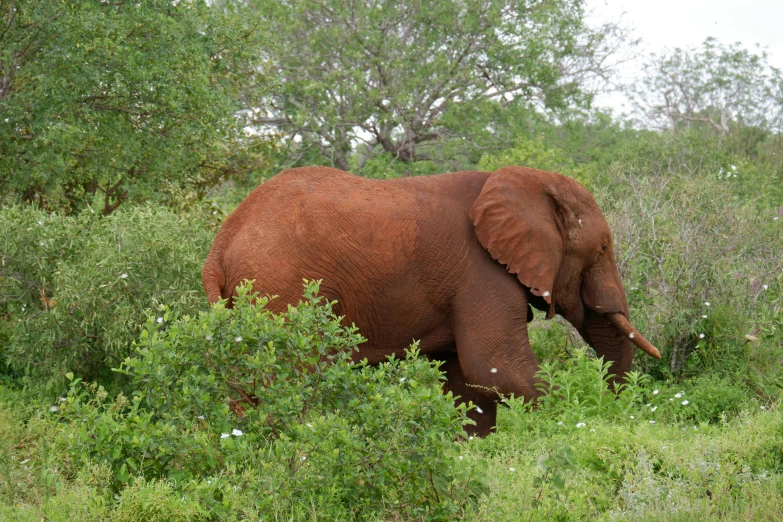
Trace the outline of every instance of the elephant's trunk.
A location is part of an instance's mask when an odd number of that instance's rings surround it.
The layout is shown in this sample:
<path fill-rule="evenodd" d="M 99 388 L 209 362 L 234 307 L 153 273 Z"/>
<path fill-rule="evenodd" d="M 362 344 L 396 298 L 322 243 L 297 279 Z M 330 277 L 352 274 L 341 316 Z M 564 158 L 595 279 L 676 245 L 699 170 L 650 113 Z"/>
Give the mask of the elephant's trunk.
<path fill-rule="evenodd" d="M 658 349 L 642 336 L 621 313 L 609 313 L 605 315 L 613 325 L 630 339 L 633 344 L 634 344 L 648 354 L 658 359 L 661 359 L 661 355 Z"/>
<path fill-rule="evenodd" d="M 588 310 L 580 332 L 585 340 L 596 352 L 599 357 L 603 357 L 605 361 L 611 363 L 609 373 L 614 376 L 610 381 L 614 382 L 624 382 L 625 376 L 631 368 L 635 349 L 628 336 L 623 334 L 620 330 L 610 323 L 605 315 Z"/>

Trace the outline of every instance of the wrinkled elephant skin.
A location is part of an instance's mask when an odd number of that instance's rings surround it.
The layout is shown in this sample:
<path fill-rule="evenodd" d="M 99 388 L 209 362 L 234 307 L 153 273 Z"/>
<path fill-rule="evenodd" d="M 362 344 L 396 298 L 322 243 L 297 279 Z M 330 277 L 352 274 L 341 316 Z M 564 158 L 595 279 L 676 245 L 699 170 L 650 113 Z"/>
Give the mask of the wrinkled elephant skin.
<path fill-rule="evenodd" d="M 423 354 L 444 362 L 448 389 L 479 406 L 468 414 L 477 423 L 466 431 L 484 436 L 494 428 L 498 398 L 509 394 L 531 400 L 540 394 L 535 375 L 539 367 L 528 340 L 527 323 L 533 318 L 530 306 L 565 317 L 597 352 L 613 363 L 610 371 L 621 379 L 630 368 L 635 344 L 654 356 L 661 356 L 630 324 L 624 289 L 615 263 L 610 230 L 593 197 L 582 185 L 561 175 L 522 167 L 507 167 L 494 172 L 467 171 L 433 176 L 371 181 L 333 168 L 311 167 L 286 170 L 255 189 L 226 220 L 216 237 L 203 270 L 203 283 L 210 302 L 231 297 L 243 279 L 255 280 L 254 291 L 279 296 L 268 307 L 279 312 L 300 299 L 303 279 L 322 280 L 321 294 L 338 302 L 336 312 L 349 324 L 354 323 L 368 340 L 354 357 L 380 363 L 392 354 L 400 355 L 416 339 Z"/>

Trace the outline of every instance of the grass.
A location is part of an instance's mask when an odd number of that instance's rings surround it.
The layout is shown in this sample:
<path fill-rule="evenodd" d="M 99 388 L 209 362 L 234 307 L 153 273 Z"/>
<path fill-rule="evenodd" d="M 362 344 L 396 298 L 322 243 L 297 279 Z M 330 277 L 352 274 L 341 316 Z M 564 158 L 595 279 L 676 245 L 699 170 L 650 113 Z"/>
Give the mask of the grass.
<path fill-rule="evenodd" d="M 564 425 L 552 436 L 532 436 L 501 420 L 501 432 L 484 440 L 472 440 L 465 452 L 471 458 L 488 458 L 491 495 L 482 500 L 467 520 L 780 520 L 783 516 L 783 416 L 779 411 L 760 410 L 746 413 L 718 425 L 656 422 L 652 425 L 648 420 L 608 421 L 597 419 L 579 428 L 574 425 Z M 550 483 L 534 488 L 534 479 L 542 474 L 537 465 L 539 457 L 562 447 L 572 448 L 575 469 L 562 471 L 565 485 L 559 489 Z M 536 508 L 533 503 L 540 494 L 541 501 Z"/>

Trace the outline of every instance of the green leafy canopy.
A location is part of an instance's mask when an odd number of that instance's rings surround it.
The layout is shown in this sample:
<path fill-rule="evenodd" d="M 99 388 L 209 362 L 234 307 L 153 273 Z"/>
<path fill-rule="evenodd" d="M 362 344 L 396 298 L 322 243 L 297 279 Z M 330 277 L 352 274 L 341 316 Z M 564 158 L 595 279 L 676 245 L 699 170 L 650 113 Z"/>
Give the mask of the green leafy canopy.
<path fill-rule="evenodd" d="M 97 203 L 107 215 L 126 200 L 165 199 L 184 189 L 202 192 L 223 178 L 252 168 L 261 161 L 260 147 L 266 140 L 246 137 L 236 113 L 245 106 L 239 102 L 239 87 L 262 85 L 267 81 L 259 59 L 265 43 L 257 23 L 249 19 L 236 2 L 137 0 L 97 1 L 79 0 L 0 0 L 0 186 L 5 192 L 52 209 L 72 211 Z"/>
<path fill-rule="evenodd" d="M 419 2 L 316 0 L 293 2 L 254 0 L 260 16 L 279 38 L 272 57 L 283 88 L 270 99 L 271 111 L 256 120 L 260 124 L 271 124 L 298 139 L 289 141 L 302 161 L 327 163 L 345 169 L 361 170 L 370 159 L 386 155 L 386 162 L 445 161 L 477 154 L 472 137 L 498 125 L 497 108 L 511 104 L 552 108 L 561 108 L 589 101 L 587 83 L 606 74 L 615 43 L 622 40 L 622 32 L 611 24 L 596 30 L 585 25 L 583 1 L 425 0 Z"/>

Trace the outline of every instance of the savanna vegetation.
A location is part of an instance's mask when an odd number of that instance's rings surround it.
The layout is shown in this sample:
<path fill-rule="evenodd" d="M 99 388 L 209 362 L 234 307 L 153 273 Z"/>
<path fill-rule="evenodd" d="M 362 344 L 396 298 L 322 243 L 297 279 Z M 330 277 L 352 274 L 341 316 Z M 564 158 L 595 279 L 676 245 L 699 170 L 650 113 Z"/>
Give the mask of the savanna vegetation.
<path fill-rule="evenodd" d="M 760 50 L 709 38 L 701 47 L 633 58 L 646 63 L 645 79 L 628 88 L 635 112 L 619 116 L 593 107 L 594 95 L 612 83 L 615 66 L 634 51 L 634 34 L 616 24 L 588 26 L 582 1 L 538 2 L 424 0 L 420 2 L 125 0 L 0 1 L 0 520 L 779 520 L 783 517 L 783 230 L 783 77 Z M 663 353 L 661 361 L 639 356 L 625 385 L 609 388 L 606 368 L 565 321 L 536 318 L 530 327 L 544 382 L 559 390 L 531 406 L 509 397 L 495 433 L 481 440 L 461 437 L 465 408 L 443 393 L 439 369 L 415 353 L 377 366 L 350 363 L 349 351 L 362 342 L 361 332 L 342 326 L 314 282 L 304 284 L 301 304 L 278 316 L 265 310 L 266 299 L 244 286 L 232 309 L 205 304 L 200 268 L 221 221 L 253 187 L 289 165 L 335 165 L 371 178 L 410 176 L 514 164 L 561 172 L 584 183 L 595 196 L 609 221 L 634 323 Z"/>

